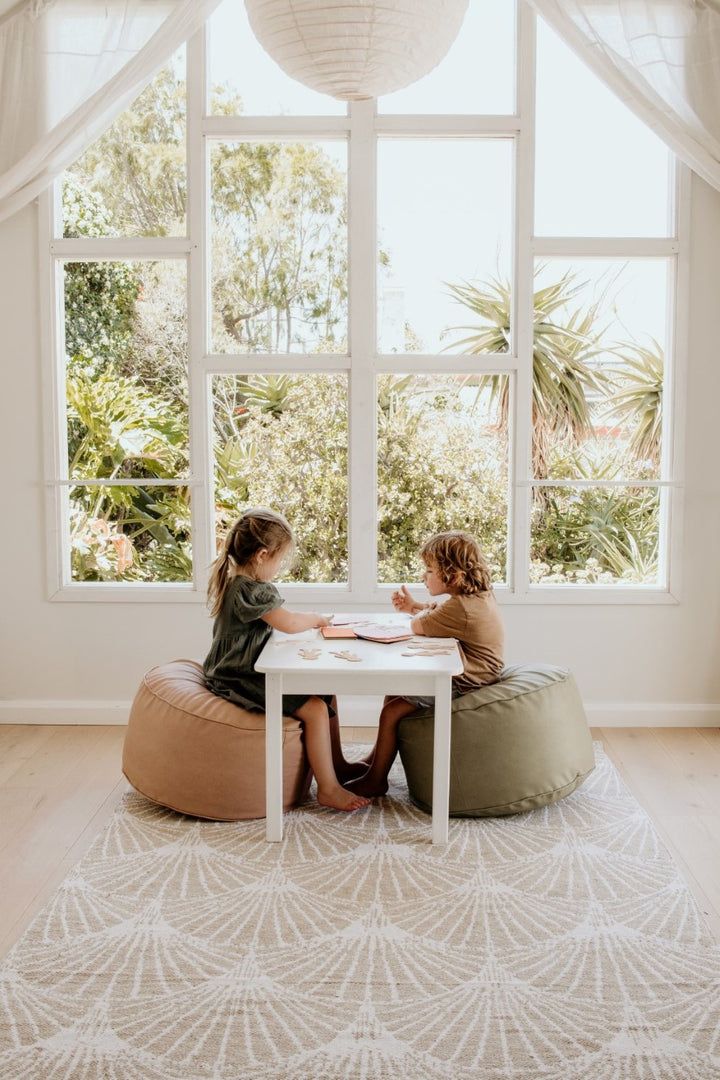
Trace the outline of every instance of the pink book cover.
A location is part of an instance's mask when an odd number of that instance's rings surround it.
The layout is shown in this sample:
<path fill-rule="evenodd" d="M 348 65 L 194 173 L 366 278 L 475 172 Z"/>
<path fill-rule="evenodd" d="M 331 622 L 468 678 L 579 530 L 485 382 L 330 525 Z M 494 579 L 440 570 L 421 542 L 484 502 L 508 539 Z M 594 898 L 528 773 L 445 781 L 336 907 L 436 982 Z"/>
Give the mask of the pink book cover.
<path fill-rule="evenodd" d="M 355 639 L 357 636 L 354 630 L 349 626 L 325 626 L 321 628 L 321 633 L 324 639 Z"/>

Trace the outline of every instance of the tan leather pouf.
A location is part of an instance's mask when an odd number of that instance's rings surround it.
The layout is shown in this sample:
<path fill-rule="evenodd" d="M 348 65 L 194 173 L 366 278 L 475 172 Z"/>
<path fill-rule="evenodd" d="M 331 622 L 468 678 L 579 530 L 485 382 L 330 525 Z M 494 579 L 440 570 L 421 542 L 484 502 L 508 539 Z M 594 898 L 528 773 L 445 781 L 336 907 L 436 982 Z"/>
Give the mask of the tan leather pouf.
<path fill-rule="evenodd" d="M 177 660 L 147 672 L 132 705 L 123 753 L 123 773 L 135 789 L 153 802 L 192 816 L 216 820 L 235 820 L 265 817 L 265 715 L 247 711 L 211 693 L 204 684 L 201 665 L 192 660 Z M 283 723 L 283 774 L 284 810 L 290 810 L 307 796 L 311 778 L 299 720 L 286 716 Z"/>

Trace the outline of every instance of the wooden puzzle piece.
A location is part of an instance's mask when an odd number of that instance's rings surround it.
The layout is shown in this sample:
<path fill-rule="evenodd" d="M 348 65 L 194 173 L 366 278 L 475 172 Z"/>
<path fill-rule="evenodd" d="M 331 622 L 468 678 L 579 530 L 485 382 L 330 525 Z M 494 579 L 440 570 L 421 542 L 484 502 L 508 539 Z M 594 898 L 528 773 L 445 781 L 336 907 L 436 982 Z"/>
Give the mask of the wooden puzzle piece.
<path fill-rule="evenodd" d="M 455 644 L 454 640 L 443 641 L 416 639 L 407 642 L 406 646 L 411 649 L 415 649 L 419 648 L 426 649 L 453 649 Z"/>
<path fill-rule="evenodd" d="M 432 656 L 450 655 L 451 650 L 415 650 L 411 652 L 405 652 L 400 655 L 405 656 L 427 656 L 434 657 Z"/>
<path fill-rule="evenodd" d="M 344 651 L 332 652 L 332 655 L 338 658 L 351 662 L 361 662 L 361 657 L 347 650 L 342 650 Z"/>
<path fill-rule="evenodd" d="M 427 643 L 422 645 L 416 645 L 408 644 L 407 648 L 413 651 L 421 651 L 425 652 L 429 651 L 446 652 L 453 652 L 455 648 L 454 644 L 443 644 Z"/>
<path fill-rule="evenodd" d="M 298 654 L 302 659 L 307 660 L 314 660 L 318 659 L 321 654 L 321 649 L 299 649 Z"/>

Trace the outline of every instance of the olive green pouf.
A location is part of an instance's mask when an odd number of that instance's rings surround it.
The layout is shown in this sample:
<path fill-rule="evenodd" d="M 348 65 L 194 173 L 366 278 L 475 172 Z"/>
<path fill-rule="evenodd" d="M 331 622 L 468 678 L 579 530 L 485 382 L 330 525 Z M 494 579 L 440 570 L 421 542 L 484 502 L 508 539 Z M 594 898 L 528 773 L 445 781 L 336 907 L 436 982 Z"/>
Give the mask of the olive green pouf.
<path fill-rule="evenodd" d="M 565 669 L 544 665 L 506 667 L 498 682 L 452 700 L 452 721 L 450 788 L 450 814 L 456 816 L 501 816 L 531 810 L 553 803 L 574 791 L 595 766 L 592 742 L 579 692 L 571 674 Z M 430 813 L 432 806 L 433 741 L 434 729 L 433 709 L 428 709 L 403 719 L 399 726 L 399 747 L 412 801 Z"/>

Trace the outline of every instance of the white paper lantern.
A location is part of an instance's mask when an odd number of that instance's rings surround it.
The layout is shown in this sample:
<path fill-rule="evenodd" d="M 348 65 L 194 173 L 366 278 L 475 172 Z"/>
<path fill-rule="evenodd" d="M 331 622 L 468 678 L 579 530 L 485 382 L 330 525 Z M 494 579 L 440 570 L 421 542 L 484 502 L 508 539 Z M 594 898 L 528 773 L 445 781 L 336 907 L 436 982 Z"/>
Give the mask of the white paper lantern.
<path fill-rule="evenodd" d="M 469 0 L 306 0 L 245 0 L 251 26 L 260 44 L 288 75 L 311 88 L 339 99 L 352 101 L 375 97 L 404 88 L 428 73 L 443 59 L 459 32 Z"/>

